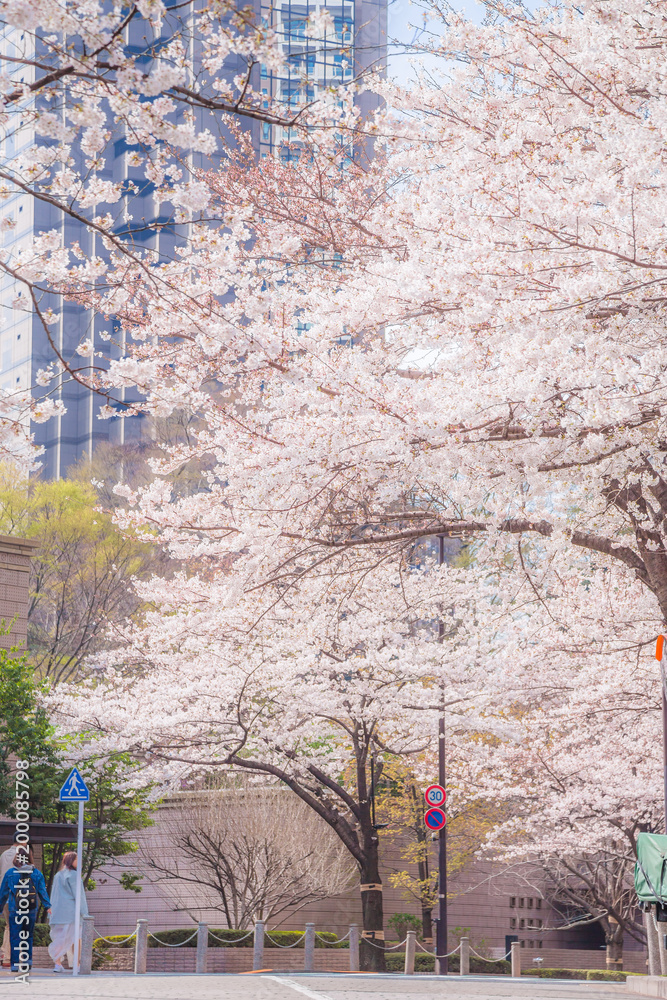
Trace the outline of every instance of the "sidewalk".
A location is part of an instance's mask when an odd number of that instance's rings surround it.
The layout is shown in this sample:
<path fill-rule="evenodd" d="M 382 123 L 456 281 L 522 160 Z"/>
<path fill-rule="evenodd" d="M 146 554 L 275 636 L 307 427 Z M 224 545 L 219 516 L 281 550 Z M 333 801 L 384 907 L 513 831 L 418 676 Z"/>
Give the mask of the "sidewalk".
<path fill-rule="evenodd" d="M 585 981 L 564 981 L 472 976 L 463 978 L 453 976 L 442 979 L 434 976 L 364 975 L 342 974 L 328 977 L 321 974 L 209 975 L 151 974 L 136 976 L 130 973 L 95 973 L 91 976 L 74 978 L 69 975 L 56 975 L 49 971 L 35 970 L 28 986 L 11 982 L 13 977 L 0 974 L 0 1000 L 31 997 L 47 1000 L 304 1000 L 387 1000 L 511 1000 L 631 1000 L 624 984 L 610 984 Z"/>

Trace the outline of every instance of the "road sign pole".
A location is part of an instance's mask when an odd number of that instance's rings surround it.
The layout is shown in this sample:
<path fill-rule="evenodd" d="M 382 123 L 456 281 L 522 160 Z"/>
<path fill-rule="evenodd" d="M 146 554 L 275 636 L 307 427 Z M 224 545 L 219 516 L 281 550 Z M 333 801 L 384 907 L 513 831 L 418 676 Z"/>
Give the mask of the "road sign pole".
<path fill-rule="evenodd" d="M 74 939 L 73 970 L 73 976 L 79 975 L 80 957 L 80 917 L 82 882 L 83 840 L 84 802 L 79 800 L 78 805 L 77 853 L 77 876 L 75 894 L 75 916 Z"/>
<path fill-rule="evenodd" d="M 663 749 L 663 780 L 665 834 L 667 834 L 667 701 L 666 686 L 667 682 L 665 674 L 665 637 L 662 635 L 658 637 L 656 648 L 656 659 L 660 662 L 662 707 Z"/>
<path fill-rule="evenodd" d="M 447 874 L 446 825 L 439 832 L 438 875 L 439 918 L 437 923 L 436 940 L 436 956 L 444 956 L 436 961 L 436 971 L 441 975 L 447 975 L 448 970 L 447 949 L 448 930 L 447 917 Z M 445 720 L 445 694 L 443 686 L 442 693 L 442 714 L 439 720 L 438 749 L 439 777 L 439 783 L 446 791 Z M 438 535 L 438 563 L 441 567 L 445 561 L 445 539 L 444 535 Z M 438 630 L 440 643 L 444 641 L 444 622 L 440 620 Z"/>
<path fill-rule="evenodd" d="M 667 697 L 665 689 L 664 666 L 662 672 L 662 712 L 663 734 L 663 776 L 664 798 L 664 809 L 665 833 L 667 833 Z"/>
<path fill-rule="evenodd" d="M 73 767 L 59 792 L 59 801 L 66 803 L 78 802 L 77 857 L 77 875 L 75 887 L 75 912 L 73 962 L 73 975 L 78 976 L 80 965 L 80 933 L 81 921 L 80 917 L 82 886 L 83 840 L 84 803 L 90 799 L 90 793 L 83 778 L 77 768 Z"/>
<path fill-rule="evenodd" d="M 437 946 L 436 955 L 441 956 L 438 961 L 438 970 L 440 975 L 447 975 L 448 971 L 447 946 L 448 933 L 447 910 L 447 858 L 446 825 L 438 832 L 439 842 L 439 871 L 438 880 L 439 916 L 436 939 Z M 445 726 L 444 713 L 439 722 L 439 784 L 446 789 Z"/>

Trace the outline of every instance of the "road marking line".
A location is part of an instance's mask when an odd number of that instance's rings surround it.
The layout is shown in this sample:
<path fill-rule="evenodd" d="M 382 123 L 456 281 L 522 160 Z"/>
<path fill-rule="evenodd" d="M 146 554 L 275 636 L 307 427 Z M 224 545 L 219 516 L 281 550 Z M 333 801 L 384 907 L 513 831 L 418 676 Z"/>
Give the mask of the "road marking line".
<path fill-rule="evenodd" d="M 267 976 L 266 978 L 288 986 L 297 991 L 314 1000 L 332 1000 L 329 996 L 322 993 L 316 992 L 305 986 L 290 979 L 276 976 Z"/>

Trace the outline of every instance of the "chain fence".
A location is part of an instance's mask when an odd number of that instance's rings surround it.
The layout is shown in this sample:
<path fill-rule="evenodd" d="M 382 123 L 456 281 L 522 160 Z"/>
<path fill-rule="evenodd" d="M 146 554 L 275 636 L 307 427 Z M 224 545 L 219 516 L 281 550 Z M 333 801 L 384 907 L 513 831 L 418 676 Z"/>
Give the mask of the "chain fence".
<path fill-rule="evenodd" d="M 228 940 L 223 939 L 214 934 L 212 930 L 208 929 L 208 935 L 220 944 L 227 947 L 232 947 L 245 940 L 254 933 L 253 928 L 241 937 Z M 136 937 L 136 930 L 126 937 L 119 940 L 106 937 L 94 929 L 95 940 L 100 940 L 105 942 L 110 945 L 119 947 Z M 196 928 L 191 935 L 183 941 L 174 944 L 163 941 L 157 936 L 149 931 L 147 936 L 152 938 L 161 946 L 172 948 L 176 948 L 184 946 L 194 939 L 197 935 L 198 931 Z M 278 945 L 278 947 L 286 947 L 284 946 Z"/>
<path fill-rule="evenodd" d="M 93 927 L 93 932 L 95 936 L 95 940 L 102 940 L 109 944 L 113 946 L 119 946 L 136 937 L 136 931 L 132 932 L 131 934 L 119 941 L 117 940 L 112 940 L 106 937 L 105 937 L 94 928 Z"/>
<path fill-rule="evenodd" d="M 460 949 L 460 943 L 450 952 L 444 955 L 438 955 L 431 951 L 427 948 L 422 945 L 419 941 L 416 941 L 416 945 L 422 952 L 433 956 L 438 959 L 441 959 L 450 957 L 457 953 Z"/>
<path fill-rule="evenodd" d="M 295 947 L 301 943 L 301 939 L 305 937 L 305 932 L 299 932 L 299 937 L 296 941 L 291 944 L 287 945 L 282 945 L 277 942 L 265 931 L 264 937 L 269 940 L 275 947 L 283 949 L 290 949 Z"/>
<path fill-rule="evenodd" d="M 249 930 L 244 936 L 233 940 L 228 940 L 220 938 L 209 929 L 208 934 L 215 940 L 226 947 L 231 947 L 246 939 L 254 933 L 254 929 Z"/>
<path fill-rule="evenodd" d="M 187 944 L 197 936 L 198 930 L 195 930 L 188 938 L 181 942 L 171 944 L 161 940 L 161 939 L 149 931 L 147 936 L 154 939 L 153 940 L 157 941 L 160 946 L 172 948 L 176 948 L 184 946 Z"/>
<path fill-rule="evenodd" d="M 319 932 L 315 932 L 315 936 L 325 943 L 333 945 L 341 943 L 347 939 L 350 935 L 350 929 L 342 938 L 331 939 L 323 937 Z"/>
<path fill-rule="evenodd" d="M 405 945 L 407 941 L 407 936 L 403 941 L 399 942 L 399 944 L 389 947 L 379 944 L 371 939 L 367 938 L 360 939 L 370 944 L 374 947 L 385 952 L 397 950 L 398 949 Z"/>
<path fill-rule="evenodd" d="M 219 937 L 209 927 L 208 935 L 224 947 L 234 947 L 255 933 L 252 929 L 242 936 L 233 940 L 226 940 Z M 148 936 L 157 942 L 160 947 L 176 948 L 185 946 L 197 936 L 198 931 L 196 928 L 191 935 L 183 941 L 173 944 L 163 941 L 149 930 Z M 274 947 L 285 950 L 289 950 L 298 946 L 305 937 L 305 932 L 299 932 L 299 937 L 293 943 L 286 945 L 278 943 L 269 933 L 265 931 L 265 937 Z M 386 946 L 369 938 L 360 938 L 375 948 L 387 952 L 396 951 L 405 946 L 407 938 L 393 946 Z M 416 948 L 425 954 L 432 955 L 437 959 L 449 958 L 459 952 L 461 947 L 460 943 L 451 951 L 444 955 L 438 955 L 422 945 L 419 941 L 415 941 Z M 112 940 L 102 935 L 95 930 L 96 940 L 102 940 L 112 946 L 120 946 L 136 937 L 136 931 L 121 940 Z M 315 932 L 315 937 L 326 944 L 340 944 L 349 938 L 350 934 L 349 930 L 343 937 L 334 939 L 323 937 L 321 933 Z M 482 961 L 489 963 L 494 963 L 503 959 L 486 958 L 470 947 L 470 954 Z M 504 956 L 504 961 L 511 955 L 511 951 Z"/>
<path fill-rule="evenodd" d="M 508 960 L 509 956 L 511 956 L 511 950 L 506 953 L 502 958 L 488 958 L 483 956 L 478 953 L 471 947 L 469 948 L 470 954 L 485 962 L 490 963 L 494 963 L 499 961 Z"/>

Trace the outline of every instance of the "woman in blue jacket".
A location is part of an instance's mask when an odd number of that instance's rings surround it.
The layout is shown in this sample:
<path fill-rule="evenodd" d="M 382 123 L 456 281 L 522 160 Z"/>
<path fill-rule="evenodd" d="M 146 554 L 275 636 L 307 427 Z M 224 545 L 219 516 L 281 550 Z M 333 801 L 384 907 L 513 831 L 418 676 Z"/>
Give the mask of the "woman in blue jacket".
<path fill-rule="evenodd" d="M 11 971 L 24 973 L 32 967 L 32 952 L 34 928 L 39 899 L 50 914 L 51 903 L 47 891 L 43 874 L 32 865 L 28 853 L 19 848 L 14 859 L 14 864 L 5 874 L 0 885 L 0 911 L 7 902 L 9 913 L 9 926 L 11 950 Z"/>

